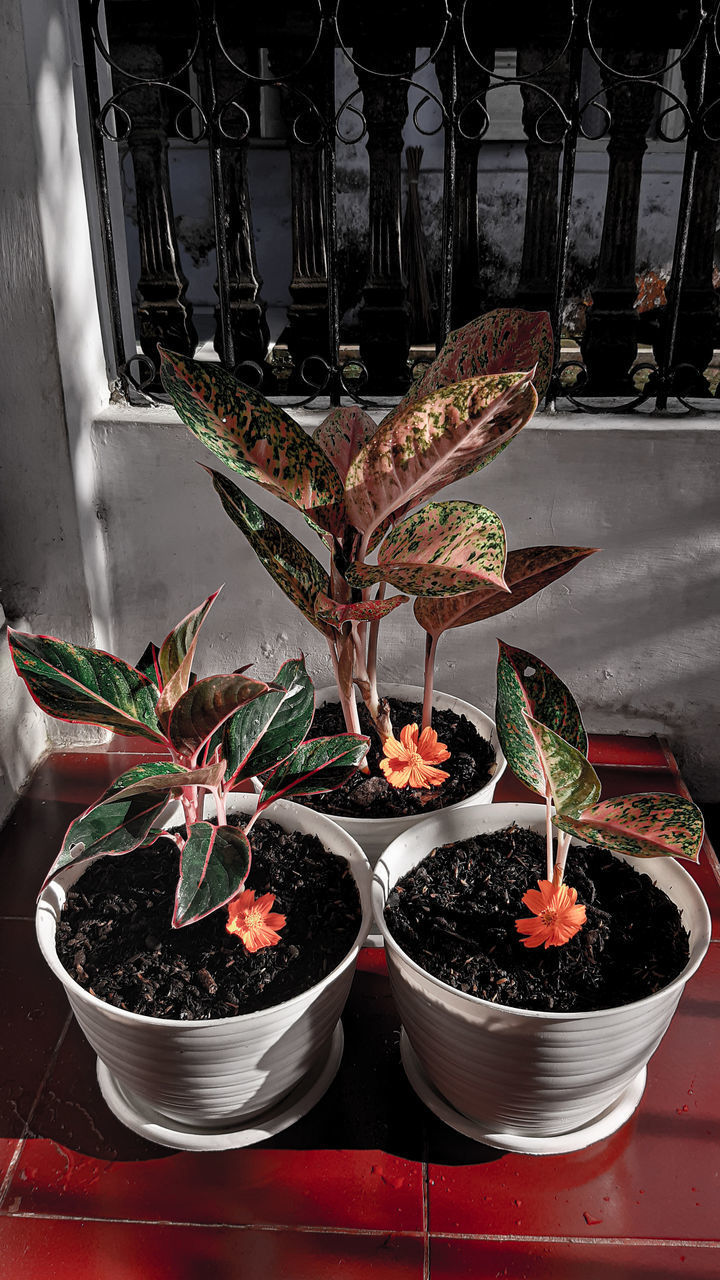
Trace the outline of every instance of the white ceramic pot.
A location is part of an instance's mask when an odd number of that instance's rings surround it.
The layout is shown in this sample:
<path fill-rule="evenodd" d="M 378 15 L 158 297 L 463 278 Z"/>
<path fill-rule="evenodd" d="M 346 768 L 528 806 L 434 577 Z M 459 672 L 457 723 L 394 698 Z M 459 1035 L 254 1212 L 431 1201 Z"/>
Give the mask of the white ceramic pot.
<path fill-rule="evenodd" d="M 441 813 L 450 813 L 471 805 L 488 804 L 492 801 L 496 786 L 506 767 L 506 762 L 500 747 L 494 722 L 486 715 L 471 704 L 451 695 L 435 692 L 433 700 L 434 709 L 451 710 L 466 717 L 476 728 L 481 736 L 490 740 L 495 752 L 494 772 L 486 785 L 463 800 L 444 807 Z M 354 818 L 331 814 L 335 821 L 361 845 L 371 865 L 375 865 L 383 850 L 403 832 L 427 820 L 427 814 L 419 814 L 400 817 Z M 394 697 L 423 704 L 423 688 L 414 685 L 394 684 L 379 687 L 381 696 Z M 333 686 L 316 691 L 316 705 L 321 706 L 328 702 L 338 702 L 337 689 Z"/>
<path fill-rule="evenodd" d="M 55 945 L 56 926 L 68 888 L 79 876 L 78 868 L 61 874 L 42 892 L 36 912 L 37 937 L 45 959 L 63 985 L 81 1029 L 112 1078 L 114 1088 L 131 1098 L 136 1114 L 144 1108 L 173 1126 L 201 1132 L 244 1126 L 252 1117 L 268 1112 L 326 1060 L 353 978 L 356 959 L 370 920 L 370 867 L 357 843 L 328 818 L 293 803 L 277 801 L 267 816 L 283 828 L 317 835 L 328 850 L 346 859 L 356 882 L 363 912 L 354 943 L 341 963 L 315 986 L 280 1005 L 243 1015 L 206 1021 L 162 1019 L 124 1011 L 99 1000 L 77 984 L 59 962 Z M 228 797 L 228 810 L 250 814 L 255 809 L 256 796 L 239 794 Z"/>
<path fill-rule="evenodd" d="M 545 807 L 531 804 L 497 804 L 443 813 L 406 832 L 389 846 L 376 867 L 373 883 L 373 904 L 376 926 L 383 934 L 392 988 L 410 1048 L 413 1072 L 427 1084 L 425 1101 L 452 1123 L 458 1117 L 455 1127 L 493 1145 L 540 1153 L 577 1149 L 619 1127 L 639 1102 L 644 1082 L 644 1068 L 665 1033 L 685 985 L 703 959 L 710 941 L 710 916 L 704 899 L 691 876 L 673 859 L 627 860 L 651 877 L 677 905 L 690 938 L 690 958 L 683 972 L 663 990 L 626 1006 L 590 1012 L 556 1013 L 507 1008 L 458 991 L 424 971 L 397 945 L 384 922 L 384 909 L 391 887 L 435 847 L 516 824 L 544 832 Z M 634 1090 L 634 1105 L 622 1112 L 621 1100 Z"/>

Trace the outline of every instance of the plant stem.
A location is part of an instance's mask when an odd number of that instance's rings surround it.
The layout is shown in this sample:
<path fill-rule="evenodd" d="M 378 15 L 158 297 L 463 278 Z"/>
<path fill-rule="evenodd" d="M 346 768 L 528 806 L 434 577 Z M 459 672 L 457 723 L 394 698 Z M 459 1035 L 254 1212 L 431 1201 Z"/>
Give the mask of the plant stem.
<path fill-rule="evenodd" d="M 222 787 L 217 787 L 214 792 L 216 807 L 217 826 L 225 826 L 227 823 L 227 818 L 225 800 L 225 796 Z"/>
<path fill-rule="evenodd" d="M 546 784 L 545 802 L 546 806 L 546 877 L 548 881 L 553 882 L 553 835 L 551 805 L 551 794 L 549 784 Z"/>
<path fill-rule="evenodd" d="M 424 692 L 422 718 L 422 730 L 431 726 L 434 685 L 434 672 L 435 656 L 438 636 L 434 638 L 427 632 L 426 639 L 425 666 L 424 671 Z"/>
<path fill-rule="evenodd" d="M 563 832 L 558 832 L 558 850 L 556 868 L 558 870 L 560 881 L 562 881 L 571 840 L 571 834 Z"/>
<path fill-rule="evenodd" d="M 333 645 L 328 641 L 332 661 L 337 685 L 339 699 L 348 732 L 361 734 L 356 702 L 352 682 L 352 660 L 350 664 L 351 675 L 349 689 L 342 677 L 341 666 L 341 660 L 336 653 Z M 352 635 L 342 638 L 342 650 L 349 644 L 351 656 L 353 653 L 353 646 Z M 363 771 L 367 771 L 367 765 Z"/>
<path fill-rule="evenodd" d="M 367 659 L 367 672 L 372 691 L 377 695 L 377 655 L 380 619 L 375 619 L 370 623 L 368 636 Z M 384 599 L 387 583 L 383 580 L 378 585 L 375 600 L 378 601 Z"/>

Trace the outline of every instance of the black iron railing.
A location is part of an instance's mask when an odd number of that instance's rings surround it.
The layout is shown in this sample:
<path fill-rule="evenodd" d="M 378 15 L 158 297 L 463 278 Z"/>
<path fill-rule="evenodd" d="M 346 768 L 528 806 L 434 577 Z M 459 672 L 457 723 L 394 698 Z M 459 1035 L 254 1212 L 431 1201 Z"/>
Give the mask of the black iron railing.
<path fill-rule="evenodd" d="M 711 405 L 718 379 L 712 364 L 720 333 L 714 247 L 720 183 L 720 0 L 687 0 L 686 4 L 584 0 L 494 5 L 465 0 L 290 0 L 269 6 L 214 0 L 79 0 L 117 370 L 126 387 L 157 389 L 157 343 L 192 354 L 198 341 L 178 237 L 169 149 L 182 138 L 207 154 L 213 221 L 217 301 L 213 351 L 245 381 L 291 398 L 389 396 L 405 390 L 418 359 L 426 360 L 451 329 L 494 304 L 550 310 L 557 342 L 549 402 L 605 409 Z M 480 155 L 491 132 L 498 92 L 513 85 L 521 93 L 526 175 L 524 224 L 512 284 L 494 283 L 485 225 L 479 214 Z M 272 143 L 289 167 L 288 208 L 277 212 L 291 223 L 290 300 L 278 342 L 271 344 L 257 261 L 248 159 L 260 133 L 271 94 L 276 118 Z M 576 160 L 590 138 L 605 140 L 608 185 L 579 326 L 568 324 L 569 302 L 579 289 L 572 278 Z M 669 165 L 668 190 L 678 206 L 666 268 L 638 273 L 637 247 L 644 159 L 650 138 L 683 156 L 682 174 Z M 139 256 L 135 318 L 138 352 L 125 347 L 107 169 L 114 145 L 132 161 Z M 441 211 L 425 211 L 426 260 L 416 201 L 403 220 L 403 158 L 409 121 L 420 134 L 443 136 Z M 338 171 L 346 147 L 367 149 L 367 220 L 352 273 L 338 223 Z M 417 153 L 405 165 L 418 182 Z"/>

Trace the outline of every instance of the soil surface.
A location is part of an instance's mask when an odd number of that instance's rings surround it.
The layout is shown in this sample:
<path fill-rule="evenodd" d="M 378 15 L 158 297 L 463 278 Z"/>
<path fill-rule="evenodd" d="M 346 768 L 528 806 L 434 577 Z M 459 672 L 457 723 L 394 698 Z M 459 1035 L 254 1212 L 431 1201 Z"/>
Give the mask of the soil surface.
<path fill-rule="evenodd" d="M 57 951 L 62 964 L 78 983 L 99 998 L 119 1008 L 156 1017 L 187 1020 L 235 1016 L 278 1004 L 310 988 L 336 967 L 351 948 L 359 929 L 361 910 L 357 887 L 345 861 L 327 851 L 316 836 L 286 832 L 270 821 L 260 819 L 251 832 L 253 859 L 246 886 L 260 895 L 270 892 L 277 898 L 272 910 L 287 915 L 279 944 L 249 954 L 239 938 L 226 932 L 227 911 L 222 908 L 192 925 L 173 930 L 171 921 L 178 870 L 178 849 L 171 841 L 161 838 L 155 846 L 118 857 L 104 857 L 94 862 L 70 890 L 57 930 Z"/>
<path fill-rule="evenodd" d="M 587 921 L 565 946 L 527 948 L 514 926 L 515 919 L 533 915 L 521 900 L 525 892 L 546 876 L 544 836 L 516 826 L 440 847 L 398 882 L 389 897 L 385 912 L 386 923 L 399 945 L 421 968 L 459 990 L 505 1006 L 546 1011 L 584 1011 L 624 1005 L 660 990 L 682 971 L 689 957 L 689 942 L 677 908 L 647 875 L 595 847 L 571 847 L 564 881 L 577 890 L 579 903 L 585 904 Z"/>
<path fill-rule="evenodd" d="M 305 803 L 330 815 L 366 818 L 396 817 L 430 812 L 465 799 L 484 786 L 492 777 L 495 766 L 495 753 L 493 747 L 464 715 L 448 710 L 433 710 L 432 727 L 451 753 L 451 758 L 438 766 L 451 775 L 440 787 L 396 789 L 386 780 L 378 765 L 383 753 L 375 728 L 363 703 L 358 707 L 361 730 L 370 737 L 371 743 L 367 758 L 370 775 L 358 772 L 341 789 L 309 798 Z M 311 736 L 323 736 L 346 731 L 340 703 L 328 703 L 316 709 Z M 404 725 L 422 722 L 422 704 L 390 697 L 390 704 L 394 733 L 397 739 Z"/>

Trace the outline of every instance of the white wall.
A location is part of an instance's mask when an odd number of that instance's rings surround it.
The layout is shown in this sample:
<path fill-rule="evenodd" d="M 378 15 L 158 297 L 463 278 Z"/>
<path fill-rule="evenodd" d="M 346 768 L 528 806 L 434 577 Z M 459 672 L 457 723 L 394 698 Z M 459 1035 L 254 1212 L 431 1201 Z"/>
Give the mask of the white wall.
<path fill-rule="evenodd" d="M 718 648 L 720 533 L 716 500 L 720 487 L 720 422 L 703 420 L 615 417 L 593 420 L 570 414 L 537 417 L 491 467 L 445 493 L 486 503 L 504 518 L 510 547 L 549 543 L 603 547 L 561 582 L 501 618 L 448 634 L 439 645 L 437 685 L 493 711 L 495 635 L 531 650 L 549 662 L 576 692 L 590 731 L 667 734 L 699 798 L 717 799 L 720 770 L 720 662 Z M 328 684 L 331 672 L 321 638 L 284 598 L 223 512 L 205 473 L 193 463 L 212 459 L 167 409 L 144 416 L 113 411 L 100 417 L 94 428 L 108 538 L 113 641 L 121 655 L 132 661 L 151 637 L 159 643 L 172 624 L 224 581 L 225 588 L 206 625 L 208 645 L 199 656 L 204 673 L 255 660 L 259 675 L 271 674 L 285 657 L 303 648 L 314 677 Z M 388 679 L 421 679 L 424 636 L 406 605 L 383 623 L 380 669 Z M 297 514 L 243 480 L 247 492 L 282 520 L 322 557 L 320 546 Z"/>

